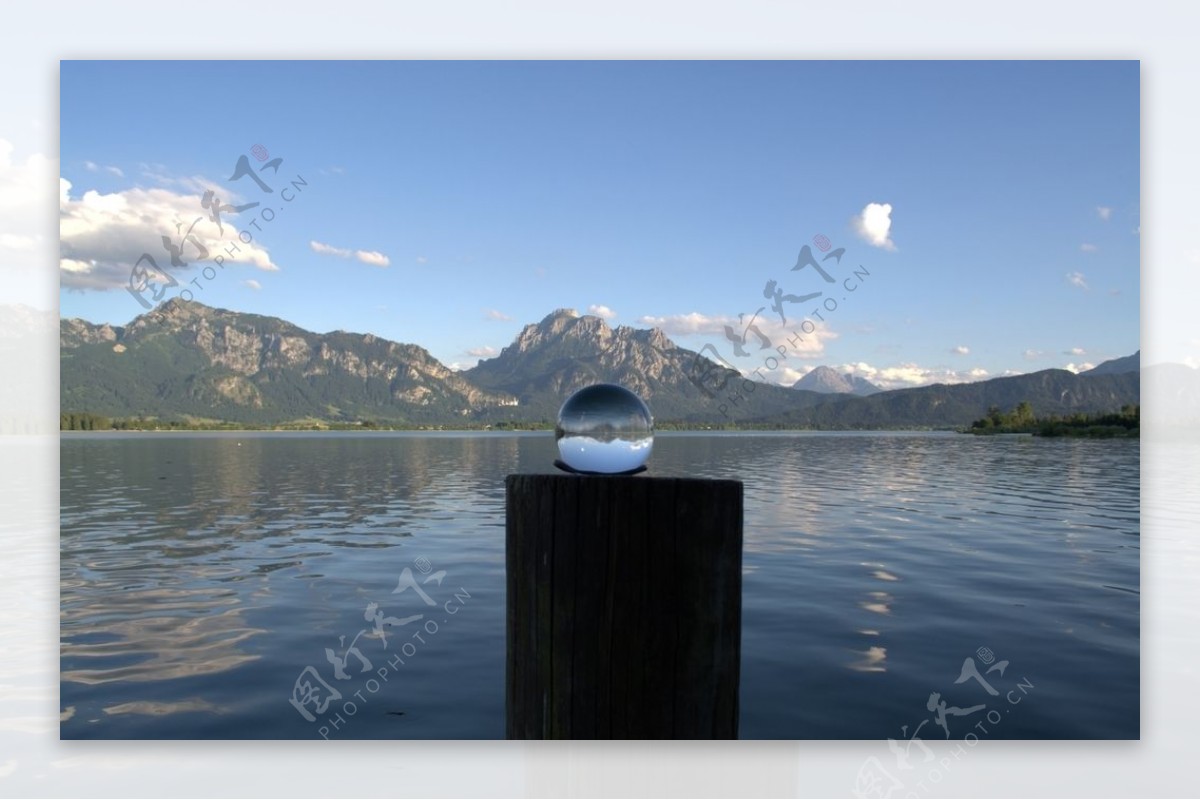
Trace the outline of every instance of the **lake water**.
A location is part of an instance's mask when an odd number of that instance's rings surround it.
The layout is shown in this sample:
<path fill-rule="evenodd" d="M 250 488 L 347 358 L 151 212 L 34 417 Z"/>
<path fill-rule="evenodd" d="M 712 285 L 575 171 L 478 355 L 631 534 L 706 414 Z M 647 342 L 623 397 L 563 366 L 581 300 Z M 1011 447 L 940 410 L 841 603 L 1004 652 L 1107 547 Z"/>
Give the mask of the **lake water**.
<path fill-rule="evenodd" d="M 504 476 L 517 472 L 551 472 L 556 449 L 549 433 L 234 433 L 63 434 L 61 450 L 61 732 L 62 738 L 504 738 Z M 658 434 L 648 474 L 740 479 L 745 485 L 741 738 L 964 738 L 1135 738 L 1139 737 L 1139 442 L 1133 440 L 1083 441 L 925 433 Z M 325 650 L 343 664 L 340 680 Z M 315 709 L 338 692 L 323 715 Z M 906 745 L 918 761 L 920 741 Z"/>

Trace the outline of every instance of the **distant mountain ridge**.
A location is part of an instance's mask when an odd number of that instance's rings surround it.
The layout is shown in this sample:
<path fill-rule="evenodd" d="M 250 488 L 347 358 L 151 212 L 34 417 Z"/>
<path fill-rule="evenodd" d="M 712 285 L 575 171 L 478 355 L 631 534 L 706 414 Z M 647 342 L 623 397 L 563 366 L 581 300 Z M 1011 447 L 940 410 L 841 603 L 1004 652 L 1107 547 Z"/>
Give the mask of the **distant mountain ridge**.
<path fill-rule="evenodd" d="M 869 396 L 829 395 L 829 400 L 815 406 L 785 413 L 778 421 L 789 426 L 831 429 L 906 427 L 963 427 L 985 415 L 993 405 L 1007 412 L 1021 402 L 1029 402 L 1038 416 L 1115 410 L 1126 404 L 1140 404 L 1140 374 L 1135 372 L 1089 376 L 1060 369 L 1050 369 L 1033 373 L 962 384 L 943 384 L 886 391 Z"/>
<path fill-rule="evenodd" d="M 483 391 L 440 363 L 420 346 L 390 342 L 368 334 L 337 332 L 316 335 L 280 319 L 212 308 L 172 298 L 154 313 L 140 316 L 123 328 L 71 319 L 60 321 L 61 408 L 65 411 L 86 411 L 114 416 L 180 416 L 250 423 L 270 423 L 299 418 L 334 419 L 380 418 L 433 421 L 466 416 L 478 408 L 515 404 L 512 396 Z"/>
<path fill-rule="evenodd" d="M 574 390 L 599 381 L 625 385 L 647 400 L 657 420 L 702 425 L 731 423 L 819 428 L 957 427 L 985 415 L 989 404 L 1008 408 L 1029 400 L 1039 414 L 1113 410 L 1139 400 L 1138 374 L 1126 372 L 1075 375 L 1060 369 L 974 383 L 887 391 L 821 366 L 809 373 L 817 390 L 800 384 L 790 388 L 750 380 L 677 345 L 661 329 L 611 328 L 603 319 L 562 308 L 523 329 L 501 353 L 464 372 L 453 372 L 418 345 L 393 342 L 366 333 L 312 333 L 281 319 L 214 308 L 175 299 L 121 327 L 73 319 L 60 319 L 60 404 L 62 412 L 87 412 L 112 417 L 152 417 L 190 421 L 215 420 L 266 426 L 299 421 L 404 423 L 425 425 L 488 424 L 504 421 L 552 423 L 563 400 Z"/>
<path fill-rule="evenodd" d="M 880 387 L 861 377 L 848 372 L 840 373 L 828 366 L 818 366 L 805 375 L 792 385 L 794 389 L 801 389 L 823 393 L 850 394 L 865 396 L 883 391 Z"/>
<path fill-rule="evenodd" d="M 1118 374 L 1130 372 L 1138 372 L 1141 368 L 1141 358 L 1140 349 L 1132 355 L 1105 361 L 1095 367 L 1079 374 L 1096 376 L 1097 375 Z"/>

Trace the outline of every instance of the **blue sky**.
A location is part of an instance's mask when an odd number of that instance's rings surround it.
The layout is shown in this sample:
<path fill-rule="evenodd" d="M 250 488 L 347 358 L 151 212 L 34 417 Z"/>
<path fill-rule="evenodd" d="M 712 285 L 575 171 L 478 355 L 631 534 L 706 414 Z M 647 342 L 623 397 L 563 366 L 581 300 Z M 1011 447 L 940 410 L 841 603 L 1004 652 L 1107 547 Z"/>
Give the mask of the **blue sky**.
<path fill-rule="evenodd" d="M 722 330 L 765 307 L 756 324 L 777 347 L 808 317 L 816 326 L 768 376 L 788 384 L 818 364 L 831 364 L 892 387 L 1090 364 L 1131 353 L 1139 347 L 1139 65 L 1133 62 L 441 62 L 63 62 L 61 69 L 62 315 L 123 324 L 144 310 L 123 287 L 143 251 L 169 272 L 198 299 L 208 305 L 282 317 L 314 331 L 353 330 L 421 344 L 447 364 L 467 367 L 558 307 L 594 308 L 614 325 L 662 326 L 677 343 L 695 350 L 708 343 L 745 371 L 764 366 L 755 336 L 747 339 L 748 358 L 735 358 Z M 793 271 L 799 251 L 819 233 L 846 250 L 840 262 L 824 261 L 833 285 L 810 268 Z M 825 292 L 815 301 L 785 305 L 786 326 L 763 296 L 768 279 L 794 296 Z M 200 203 L 207 188 L 227 204 L 260 206 L 224 217 L 223 238 Z M 210 257 L 184 243 L 178 268 L 160 240 L 191 229 Z M 262 193 L 249 177 L 228 181 L 242 155 L 273 193 Z M 242 247 L 218 270 L 212 258 L 235 243 Z M 837 309 L 812 315 L 828 299 Z"/>

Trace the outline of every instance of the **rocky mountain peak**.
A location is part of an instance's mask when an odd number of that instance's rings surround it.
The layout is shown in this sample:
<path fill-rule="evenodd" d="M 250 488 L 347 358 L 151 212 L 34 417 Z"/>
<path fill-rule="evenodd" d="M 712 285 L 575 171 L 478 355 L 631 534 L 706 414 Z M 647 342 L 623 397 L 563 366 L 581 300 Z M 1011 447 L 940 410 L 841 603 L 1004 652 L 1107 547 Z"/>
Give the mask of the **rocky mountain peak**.
<path fill-rule="evenodd" d="M 882 391 L 879 387 L 864 379 L 849 372 L 841 373 L 828 366 L 822 365 L 813 369 L 794 384 L 792 388 L 822 393 L 855 394 L 864 396 Z"/>
<path fill-rule="evenodd" d="M 126 329 L 126 335 L 133 338 L 163 331 L 176 332 L 194 327 L 216 317 L 223 312 L 195 301 L 186 301 L 176 297 L 168 300 L 152 310 L 138 316 L 130 322 Z"/>
<path fill-rule="evenodd" d="M 180 322 L 209 316 L 210 312 L 219 311 L 194 301 L 187 301 L 180 298 L 174 297 L 161 304 L 157 309 L 144 316 L 151 316 L 159 319 Z"/>
<path fill-rule="evenodd" d="M 120 328 L 115 328 L 107 323 L 97 324 L 91 323 L 81 319 L 71 318 L 60 320 L 60 347 L 65 348 L 76 347 L 83 344 L 92 344 L 104 342 L 116 342 L 124 331 Z"/>
<path fill-rule="evenodd" d="M 643 330 L 623 327 L 620 330 L 628 331 L 635 337 L 654 348 L 661 350 L 672 349 L 676 347 L 675 343 L 659 328 L 654 328 Z"/>
<path fill-rule="evenodd" d="M 595 316 L 580 316 L 572 309 L 558 309 L 538 323 L 525 326 L 511 347 L 506 347 L 505 351 L 512 349 L 516 353 L 526 353 L 560 340 L 574 341 L 578 343 L 604 345 L 612 336 L 613 332 L 603 320 Z"/>
<path fill-rule="evenodd" d="M 604 319 L 593 315 L 575 315 L 559 310 L 543 319 L 539 324 L 526 326 L 515 341 L 494 358 L 484 360 L 463 374 L 475 384 L 490 390 L 517 395 L 523 407 L 537 408 L 550 417 L 572 391 L 597 382 L 616 383 L 632 390 L 648 402 L 655 413 L 680 419 L 695 414 L 716 413 L 717 402 L 692 380 L 696 355 L 677 346 L 659 329 L 642 329 L 626 326 L 611 328 Z M 757 396 L 767 399 L 776 391 L 781 397 L 765 400 L 760 408 L 790 402 L 790 390 L 765 386 Z M 737 373 L 714 366 L 720 372 L 729 372 L 725 381 Z"/>

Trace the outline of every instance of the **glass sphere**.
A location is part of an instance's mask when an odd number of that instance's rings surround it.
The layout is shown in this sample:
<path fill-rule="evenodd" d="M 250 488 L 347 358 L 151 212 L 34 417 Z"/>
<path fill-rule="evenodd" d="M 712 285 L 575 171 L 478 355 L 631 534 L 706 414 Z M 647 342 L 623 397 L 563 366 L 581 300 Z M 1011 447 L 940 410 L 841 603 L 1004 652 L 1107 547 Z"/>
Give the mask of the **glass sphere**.
<path fill-rule="evenodd" d="M 576 471 L 609 474 L 626 472 L 643 466 L 650 455 L 653 442 L 653 418 L 648 407 L 636 394 L 616 384 L 595 384 L 579 390 L 569 397 L 559 411 L 556 428 L 556 440 L 562 461 Z"/>

